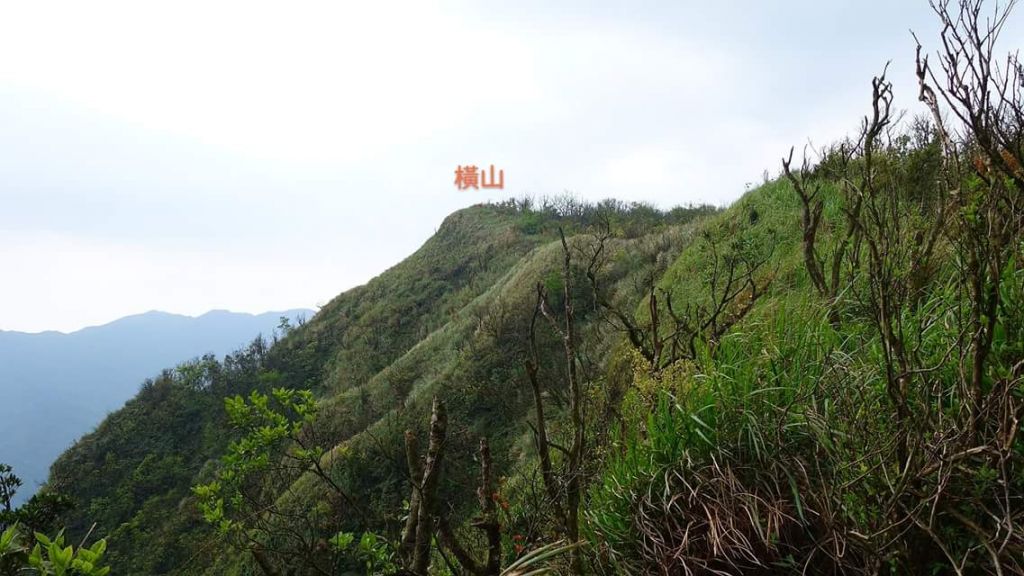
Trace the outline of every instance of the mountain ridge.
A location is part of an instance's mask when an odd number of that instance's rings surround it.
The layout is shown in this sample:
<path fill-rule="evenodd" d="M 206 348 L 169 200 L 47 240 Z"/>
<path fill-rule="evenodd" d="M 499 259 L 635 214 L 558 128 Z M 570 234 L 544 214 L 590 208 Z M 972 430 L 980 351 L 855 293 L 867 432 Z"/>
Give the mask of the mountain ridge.
<path fill-rule="evenodd" d="M 134 395 L 143 379 L 153 376 L 169 364 L 211 352 L 222 355 L 260 333 L 271 334 L 283 315 L 294 322 L 311 314 L 311 310 L 293 309 L 259 314 L 239 313 L 208 313 L 195 317 L 156 311 L 133 315 L 66 333 L 55 331 L 34 333 L 0 331 L 0 391 L 10 400 L 0 407 L 0 460 L 15 466 L 27 486 L 17 494 L 17 502 L 23 502 L 46 477 L 46 471 L 51 461 L 76 438 L 98 424 L 106 414 Z M 46 412 L 47 418 L 34 417 Z"/>
<path fill-rule="evenodd" d="M 238 317 L 267 317 L 275 315 L 286 316 L 290 318 L 296 318 L 303 315 L 312 316 L 316 310 L 305 308 L 295 308 L 254 313 L 250 312 L 238 312 L 227 309 L 215 308 L 197 315 L 193 315 L 172 312 L 156 309 L 126 315 L 98 324 L 91 324 L 67 331 L 52 329 L 33 331 L 0 329 L 0 334 L 9 334 L 31 336 L 51 335 L 56 336 L 70 336 L 81 332 L 113 326 L 118 326 L 137 320 L 162 318 L 167 319 L 198 320 L 211 318 L 220 315 Z"/>
<path fill-rule="evenodd" d="M 420 248 L 367 283 L 342 292 L 305 323 L 265 351 L 256 346 L 241 350 L 226 365 L 196 364 L 168 372 L 63 455 L 52 467 L 51 486 L 80 499 L 83 509 L 68 516 L 69 534 L 88 529 L 87 522 L 98 521 L 97 533 L 111 536 L 111 559 L 121 571 L 136 573 L 234 573 L 238 559 L 228 554 L 180 566 L 185 551 L 210 537 L 193 514 L 177 515 L 170 511 L 194 507 L 190 486 L 209 477 L 211 459 L 218 458 L 231 434 L 220 397 L 280 386 L 310 389 L 322 398 L 317 434 L 344 468 L 363 471 L 355 483 L 372 487 L 373 499 L 394 500 L 406 489 L 389 476 L 394 470 L 390 455 L 382 467 L 372 438 L 393 438 L 393 430 L 407 426 L 415 430 L 423 406 L 434 392 L 452 396 L 449 409 L 466 427 L 504 430 L 492 438 L 496 451 L 521 450 L 521 432 L 517 429 L 526 405 L 515 359 L 521 352 L 519 346 L 503 348 L 490 338 L 484 325 L 504 326 L 505 338 L 522 336 L 521 310 L 532 306 L 535 279 L 558 261 L 558 227 L 577 232 L 604 210 L 616 216 L 616 227 L 625 239 L 616 241 L 619 249 L 631 244 L 641 256 L 677 252 L 686 236 L 674 233 L 714 210 L 706 206 L 665 213 L 641 204 L 630 205 L 609 201 L 603 208 L 566 201 L 564 206 L 535 209 L 511 203 L 473 206 L 452 213 Z M 463 482 L 472 469 L 461 448 L 476 440 L 460 433 L 452 439 L 455 484 Z M 645 270 L 649 264 L 628 262 L 619 265 L 616 279 Z M 198 389 L 180 376 L 198 370 L 213 378 Z M 320 499 L 301 481 L 294 489 L 314 503 Z M 488 391 L 473 384 L 481 378 L 495 383 L 504 392 Z M 113 494 L 125 494 L 126 503 L 106 508 Z M 505 307 L 517 313 L 495 317 L 495 310 Z M 501 416 L 501 404 L 515 406 L 512 414 Z M 666 242 L 645 241 L 666 234 L 672 237 Z M 174 542 L 161 536 L 176 533 Z M 95 481 L 87 476 L 102 470 Z"/>

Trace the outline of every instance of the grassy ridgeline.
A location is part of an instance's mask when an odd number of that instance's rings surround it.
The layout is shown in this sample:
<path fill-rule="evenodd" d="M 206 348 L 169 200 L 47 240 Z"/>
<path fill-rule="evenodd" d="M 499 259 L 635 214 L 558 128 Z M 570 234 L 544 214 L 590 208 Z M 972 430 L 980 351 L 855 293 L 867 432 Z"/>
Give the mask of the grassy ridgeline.
<path fill-rule="evenodd" d="M 715 212 L 709 208 L 677 209 L 666 214 L 645 206 L 611 203 L 595 206 L 564 199 L 555 204 L 532 207 L 514 203 L 473 207 L 451 215 L 421 249 L 371 282 L 338 296 L 311 319 L 275 342 L 259 342 L 221 361 L 209 357 L 186 363 L 153 379 L 139 395 L 65 453 L 52 467 L 50 488 L 71 495 L 79 505 L 64 520 L 72 538 L 83 536 L 95 522 L 94 537 L 108 537 L 108 557 L 115 573 L 245 573 L 252 560 L 213 535 L 197 510 L 191 486 L 209 481 L 233 433 L 224 413 L 224 398 L 281 386 L 313 390 L 319 398 L 320 412 L 315 431 L 323 447 L 331 449 L 331 473 L 375 512 L 369 524 L 344 509 L 331 509 L 313 544 L 341 529 L 372 530 L 393 538 L 408 488 L 400 438 L 404 429 L 422 430 L 432 394 L 444 397 L 457 428 L 451 436 L 444 491 L 450 501 L 467 503 L 455 512 L 469 516 L 474 484 L 473 450 L 481 434 L 490 436 L 501 473 L 511 476 L 533 456 L 526 419 L 531 401 L 521 362 L 537 281 L 555 282 L 559 256 L 558 227 L 584 234 L 599 213 L 615 229 L 614 258 L 607 276 L 626 307 L 635 306 L 641 296 L 633 288 L 636 278 L 659 276 L 691 236 L 694 219 Z M 283 507 L 307 514 L 328 502 L 317 484 L 301 476 L 276 483 Z M 565 395 L 557 383 L 562 370 L 556 338 L 546 333 L 542 352 L 556 401 L 550 410 L 557 421 Z M 597 314 L 582 320 L 595 351 L 606 350 L 620 340 L 617 332 L 599 327 Z M 579 287 L 579 300 L 586 299 L 586 287 Z"/>
<path fill-rule="evenodd" d="M 190 486 L 212 480 L 228 441 L 237 435 L 223 416 L 223 398 L 282 386 L 313 390 L 320 410 L 308 433 L 328 452 L 324 462 L 333 481 L 360 499 L 358 512 L 308 472 L 263 479 L 263 497 L 283 512 L 254 533 L 269 550 L 286 550 L 296 532 L 309 538 L 302 561 L 332 571 L 361 566 L 323 544 L 337 532 L 377 534 L 383 541 L 398 541 L 409 488 L 402 437 L 407 429 L 426 443 L 426 420 L 433 396 L 445 400 L 450 424 L 440 498 L 453 525 L 465 525 L 475 517 L 478 439 L 489 438 L 499 484 L 505 560 L 560 537 L 559 519 L 545 493 L 533 430 L 536 420 L 525 367 L 537 283 L 545 287 L 556 310 L 561 304 L 559 226 L 568 231 L 587 429 L 586 492 L 581 528 L 589 543 L 582 556 L 591 570 L 606 573 L 678 572 L 685 566 L 732 572 L 783 573 L 813 564 L 815 571 L 929 573 L 963 557 L 970 570 L 988 567 L 981 533 L 1000 533 L 992 511 L 1020 514 L 1019 436 L 1003 441 L 998 414 L 982 416 L 965 445 L 964 363 L 950 359 L 964 344 L 964 319 L 972 305 L 963 288 L 962 229 L 945 227 L 921 277 L 912 263 L 932 205 L 925 182 L 937 167 L 935 141 L 910 146 L 903 140 L 878 155 L 880 185 L 896 191 L 890 198 L 903 226 L 890 244 L 887 285 L 867 263 L 842 262 L 838 295 L 824 298 L 808 277 L 801 226 L 802 204 L 790 180 L 766 182 L 722 212 L 700 209 L 661 213 L 642 206 L 562 204 L 557 208 L 513 204 L 475 207 L 452 215 L 421 250 L 368 284 L 341 295 L 305 324 L 268 346 L 257 344 L 222 362 L 204 358 L 164 374 L 55 463 L 51 485 L 74 496 L 81 505 L 66 519 L 73 536 L 97 522 L 97 533 L 110 539 L 110 560 L 119 573 L 251 574 L 254 559 L 212 532 L 197 512 Z M 1024 294 L 1019 235 L 1008 245 L 985 393 L 1018 403 Z M 544 328 L 537 336 L 550 435 L 564 445 L 569 437 L 565 364 L 558 335 Z M 914 352 L 907 388 L 894 396 L 891 347 L 878 329 L 877 298 L 889 286 L 913 286 L 898 309 L 901 337 Z M 811 175 L 824 198 L 818 254 L 832 255 L 848 230 L 842 179 L 825 168 Z M 598 277 L 609 306 L 598 306 L 584 268 L 605 235 Z M 475 547 L 483 546 L 474 530 L 459 531 Z M 563 471 L 566 456 L 555 450 L 554 467 Z M 849 177 L 862 167 L 856 161 L 843 166 Z M 627 323 L 643 334 L 632 344 Z M 688 320 L 708 327 L 682 331 Z M 990 442 L 1011 442 L 1000 453 Z"/>

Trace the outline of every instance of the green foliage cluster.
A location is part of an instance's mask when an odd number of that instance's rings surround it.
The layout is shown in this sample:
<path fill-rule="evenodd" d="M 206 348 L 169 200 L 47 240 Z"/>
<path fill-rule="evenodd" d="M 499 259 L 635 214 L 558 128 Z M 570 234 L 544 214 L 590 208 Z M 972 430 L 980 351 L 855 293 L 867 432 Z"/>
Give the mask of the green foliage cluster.
<path fill-rule="evenodd" d="M 28 574 L 43 576 L 105 576 L 110 573 L 110 566 L 103 566 L 103 556 L 106 549 L 106 541 L 101 539 L 89 547 L 80 546 L 76 549 L 73 545 L 65 545 L 63 531 L 52 539 L 39 532 L 34 533 L 35 544 L 30 549 L 22 543 L 22 529 L 17 523 L 0 532 L 0 573 L 5 575 Z"/>
<path fill-rule="evenodd" d="M 99 540 L 88 548 L 84 547 L 84 540 L 77 550 L 72 546 L 65 546 L 63 531 L 58 532 L 57 536 L 51 539 L 44 533 L 50 531 L 58 515 L 72 507 L 68 498 L 48 490 L 38 492 L 27 502 L 15 509 L 12 504 L 15 495 L 22 482 L 9 465 L 0 462 L 0 574 L 13 576 L 17 574 L 37 574 L 43 576 L 104 576 L 111 570 L 101 564 L 106 545 L 106 540 Z M 31 548 L 23 542 L 32 540 L 37 543 Z"/>
<path fill-rule="evenodd" d="M 241 528 L 233 515 L 246 508 L 243 487 L 253 476 L 267 469 L 283 443 L 290 441 L 295 443 L 289 450 L 289 456 L 300 461 L 318 461 L 323 451 L 316 447 L 304 448 L 299 437 L 304 426 L 311 423 L 316 413 L 316 403 L 312 393 L 307 390 L 298 391 L 276 387 L 272 392 L 272 397 L 280 407 L 278 411 L 270 407 L 270 396 L 253 390 L 248 402 L 239 395 L 224 400 L 231 426 L 246 431 L 243 437 L 230 443 L 225 454 L 221 458 L 221 466 L 217 472 L 215 481 L 195 487 L 193 491 L 198 498 L 198 506 L 205 520 L 223 535 Z M 295 414 L 291 420 L 286 414 Z"/>
<path fill-rule="evenodd" d="M 18 540 L 18 528 L 16 524 L 0 534 L 0 570 L 5 570 L 4 574 L 37 574 L 41 576 L 105 576 L 111 572 L 111 567 L 102 565 L 103 553 L 106 549 L 106 540 L 99 540 L 90 547 L 66 545 L 62 532 L 52 539 L 38 532 L 35 533 L 36 544 L 29 551 Z"/>
<path fill-rule="evenodd" d="M 393 574 L 398 568 L 394 561 L 394 551 L 374 533 L 364 532 L 357 542 L 354 534 L 347 532 L 340 532 L 333 537 L 329 541 L 334 551 L 342 555 L 350 555 L 361 561 L 364 573 L 368 575 Z"/>

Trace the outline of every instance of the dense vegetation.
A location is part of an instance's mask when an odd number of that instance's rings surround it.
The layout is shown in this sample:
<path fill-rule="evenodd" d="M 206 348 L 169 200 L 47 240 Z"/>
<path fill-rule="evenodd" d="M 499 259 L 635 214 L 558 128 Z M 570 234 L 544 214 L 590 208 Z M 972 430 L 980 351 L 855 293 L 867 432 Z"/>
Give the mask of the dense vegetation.
<path fill-rule="evenodd" d="M 366 285 L 340 295 L 308 322 L 224 359 L 202 358 L 164 373 L 54 464 L 48 490 L 72 496 L 78 507 L 62 516 L 72 540 L 89 532 L 110 542 L 105 557 L 117 574 L 575 573 L 752 574 L 1003 574 L 1024 572 L 1024 446 L 1019 431 L 1024 371 L 1024 151 L 1021 67 L 1014 58 L 997 68 L 992 49 L 1001 21 L 982 18 L 980 2 L 936 7 L 946 26 L 937 71 L 919 54 L 919 87 L 925 115 L 899 122 L 884 72 L 871 83 L 870 107 L 858 134 L 795 166 L 790 152 L 780 178 L 753 190 L 724 211 L 688 207 L 667 212 L 613 202 L 591 205 L 567 199 L 478 206 L 454 213 L 418 252 Z"/>

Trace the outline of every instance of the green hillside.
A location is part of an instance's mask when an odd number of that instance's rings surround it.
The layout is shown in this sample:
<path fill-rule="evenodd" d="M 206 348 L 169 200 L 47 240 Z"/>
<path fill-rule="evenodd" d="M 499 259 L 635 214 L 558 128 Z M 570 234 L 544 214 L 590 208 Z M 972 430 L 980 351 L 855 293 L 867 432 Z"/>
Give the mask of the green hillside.
<path fill-rule="evenodd" d="M 564 250 L 557 231 L 565 230 L 587 450 L 579 558 L 586 571 L 644 573 L 694 566 L 730 573 L 783 573 L 814 563 L 814 573 L 865 568 L 882 559 L 896 573 L 931 573 L 956 553 L 977 569 L 992 565 L 972 552 L 981 538 L 958 523 L 998 532 L 978 502 L 1019 515 L 1021 442 L 990 412 L 1001 397 L 1015 410 L 1019 389 L 1024 288 L 1019 231 L 1004 244 L 995 330 L 985 373 L 984 419 L 963 450 L 940 446 L 966 425 L 960 370 L 948 358 L 966 343 L 959 323 L 972 303 L 961 291 L 960 231 L 943 228 L 932 245 L 895 241 L 877 262 L 866 247 L 861 262 L 844 257 L 836 296 L 820 293 L 808 274 L 801 223 L 804 209 L 793 182 L 783 177 L 753 190 L 726 210 L 682 209 L 666 213 L 615 204 L 532 208 L 514 203 L 473 207 L 450 216 L 423 249 L 366 285 L 343 294 L 277 343 L 257 343 L 220 363 L 206 358 L 165 373 L 54 464 L 51 486 L 82 503 L 66 518 L 73 537 L 89 529 L 110 540 L 109 561 L 117 573 L 215 574 L 388 572 L 403 563 L 400 543 L 411 491 L 402 433 L 410 429 L 425 447 L 432 398 L 445 402 L 448 424 L 438 512 L 479 555 L 487 545 L 470 525 L 477 516 L 478 442 L 486 437 L 493 460 L 504 562 L 566 536 L 560 510 L 567 480 L 547 494 L 536 440 L 537 416 L 529 378 L 531 320 L 544 401 L 554 474 L 570 467 L 571 391 L 561 340 L 536 310 L 539 284 L 553 315 L 564 321 Z M 301 438 L 324 449 L 317 457 L 332 485 L 305 467 L 260 473 L 244 493 L 258 500 L 237 508 L 249 542 L 205 522 L 192 487 L 215 481 L 227 443 L 243 433 L 225 419 L 224 398 L 278 387 L 311 390 L 318 410 L 302 429 Z M 907 220 L 867 222 L 859 240 L 868 246 L 892 231 L 917 239 L 937 224 L 927 219 L 938 189 L 917 190 L 921 166 L 934 166 L 942 151 L 935 140 L 889 144 L 875 157 L 877 182 L 891 189 Z M 816 188 L 826 202 L 817 248 L 822 263 L 843 243 L 851 198 L 843 182 L 865 171 L 862 157 L 839 168 L 793 174 L 801 189 Z M 897 361 L 877 308 L 891 297 L 913 368 L 893 377 L 885 370 Z M 337 548 L 338 534 L 373 534 L 378 548 Z M 928 527 L 920 515 L 940 488 L 950 500 Z M 263 520 L 246 524 L 242 511 L 258 502 Z M 444 545 L 438 544 L 431 570 L 445 574 Z M 571 569 L 573 551 L 555 556 L 553 568 Z M 913 282 L 918 286 L 893 297 L 886 290 Z M 1010 535 L 1006 551 L 1020 550 L 1021 540 Z M 904 528 L 908 517 L 923 522 L 920 530 Z M 961 464 L 944 471 L 943 457 Z M 247 545 L 262 549 L 262 563 Z"/>
<path fill-rule="evenodd" d="M 65 525 L 68 542 L 98 543 L 99 551 L 40 540 L 51 563 L 76 553 L 110 565 L 113 574 L 283 575 L 786 574 L 1024 574 L 1024 218 L 1024 69 L 1011 57 L 1009 81 L 999 82 L 978 13 L 962 2 L 959 16 L 946 21 L 942 68 L 917 60 L 923 116 L 900 114 L 884 70 L 865 91 L 866 114 L 853 136 L 797 159 L 790 151 L 779 174 L 725 208 L 689 207 L 663 211 L 645 205 L 560 199 L 479 205 L 451 214 L 421 249 L 372 281 L 338 296 L 308 321 L 220 360 L 207 356 L 166 371 L 55 462 L 45 494 L 69 497 L 75 506 L 50 522 L 34 509 L 0 515 L 0 529 L 19 523 L 50 533 Z M 10 527 L 0 539 L 0 567 L 42 561 Z"/>
<path fill-rule="evenodd" d="M 657 274 L 682 247 L 692 222 L 713 210 L 698 208 L 661 213 L 644 206 L 586 206 L 567 199 L 546 207 L 531 208 L 516 204 L 476 206 L 450 215 L 422 249 L 367 284 L 338 296 L 305 324 L 293 328 L 278 343 L 258 342 L 220 362 L 208 357 L 165 372 L 143 388 L 139 395 L 54 463 L 50 487 L 73 497 L 80 504 L 66 520 L 71 534 L 85 533 L 95 521 L 94 536 L 110 538 L 109 558 L 116 573 L 199 573 L 222 552 L 221 562 L 232 563 L 234 556 L 214 542 L 196 509 L 189 489 L 207 478 L 232 435 L 223 410 L 223 397 L 282 386 L 312 390 L 320 400 L 317 436 L 324 446 L 344 446 L 344 457 L 334 464 L 338 475 L 375 508 L 397 515 L 408 493 L 400 438 L 405 428 L 421 429 L 434 393 L 448 398 L 449 414 L 462 430 L 452 437 L 450 468 L 453 493 L 460 457 L 471 467 L 472 450 L 460 450 L 487 432 L 504 469 L 530 447 L 524 420 L 531 396 L 522 365 L 524 325 L 532 314 L 537 280 L 557 282 L 558 226 L 585 231 L 590 219 L 607 219 L 619 235 L 613 246 L 619 259 L 608 279 L 626 285 L 639 276 Z M 373 528 L 385 532 L 396 529 L 385 513 Z M 615 338 L 595 330 L 594 344 L 607 347 Z M 555 347 L 545 343 L 545 357 L 556 358 Z M 472 473 L 467 470 L 464 489 L 471 489 Z"/>

